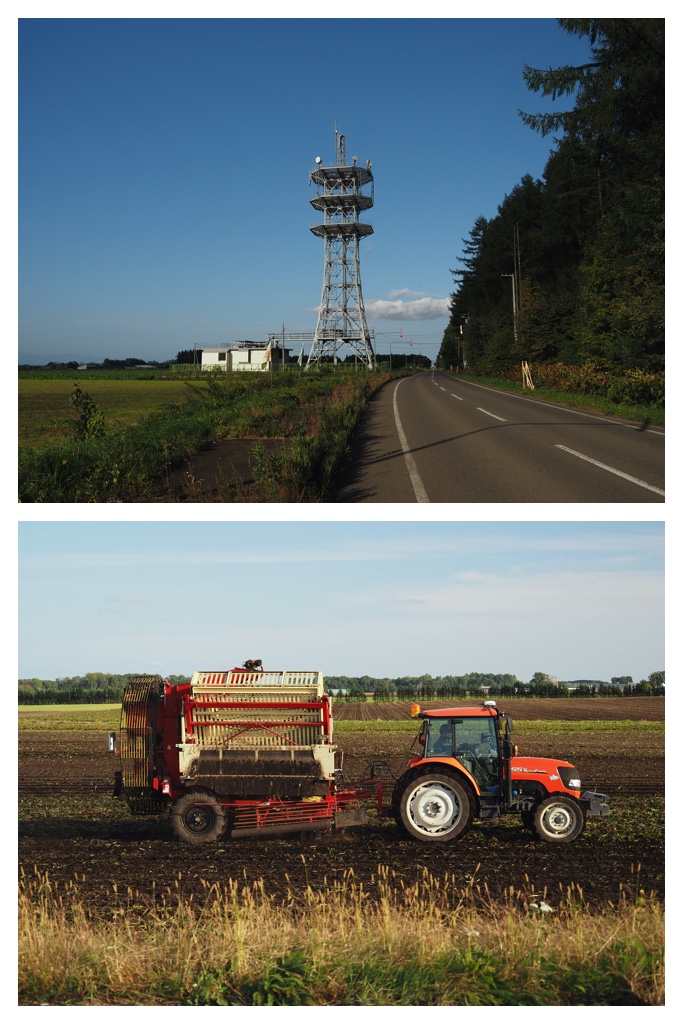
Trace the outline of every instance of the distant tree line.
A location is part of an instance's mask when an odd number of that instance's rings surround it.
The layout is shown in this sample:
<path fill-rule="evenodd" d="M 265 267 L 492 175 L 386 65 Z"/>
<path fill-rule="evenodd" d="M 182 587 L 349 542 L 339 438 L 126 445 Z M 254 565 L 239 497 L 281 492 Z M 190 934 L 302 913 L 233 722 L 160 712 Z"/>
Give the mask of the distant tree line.
<path fill-rule="evenodd" d="M 664 693 L 664 671 L 657 671 L 635 685 L 631 676 L 612 677 L 610 681 L 593 680 L 557 681 L 546 673 L 536 672 L 528 683 L 510 674 L 476 673 L 433 677 L 429 675 L 389 678 L 333 676 L 325 677 L 326 692 L 341 691 L 345 699 L 363 701 L 369 693 L 376 700 L 449 699 L 453 697 L 480 696 L 484 686 L 490 696 L 520 696 L 535 697 L 660 695 Z M 19 679 L 19 704 L 117 703 L 121 701 L 126 687 L 133 673 L 119 675 L 93 672 L 83 676 L 65 677 L 53 680 Z M 172 684 L 188 683 L 192 677 L 183 675 L 170 675 L 166 677 Z"/>
<path fill-rule="evenodd" d="M 52 680 L 30 679 L 20 679 L 18 685 L 19 692 L 18 703 L 24 704 L 118 703 L 122 701 L 125 689 L 131 677 L 139 673 L 113 674 L 92 672 L 83 676 L 65 677 Z M 166 677 L 173 683 L 190 682 L 190 676 L 173 675 Z"/>
<path fill-rule="evenodd" d="M 524 682 L 509 674 L 471 673 L 461 676 L 451 675 L 434 677 L 430 675 L 390 678 L 331 676 L 324 677 L 327 691 L 339 691 L 347 701 L 365 700 L 368 693 L 376 700 L 449 699 L 454 697 L 481 696 L 483 687 L 492 696 L 561 697 L 652 695 L 663 695 L 665 691 L 664 671 L 658 671 L 636 684 L 630 676 L 612 677 L 609 682 L 600 680 L 581 680 L 559 681 L 545 673 L 536 672 L 529 682 Z"/>
<path fill-rule="evenodd" d="M 167 368 L 169 361 L 146 360 L 142 358 L 127 357 L 123 359 L 104 358 L 100 363 L 91 362 L 87 364 L 93 369 L 128 369 L 140 365 L 151 366 L 162 369 Z M 52 361 L 40 365 L 32 364 L 19 364 L 18 370 L 77 370 L 81 364 L 74 360 L 66 362 Z"/>
<path fill-rule="evenodd" d="M 524 68 L 524 80 L 531 91 L 553 98 L 575 96 L 574 108 L 564 113 L 520 114 L 525 124 L 543 136 L 556 136 L 541 181 L 527 173 L 502 201 L 494 218 L 477 217 L 454 273 L 456 286 L 438 360 L 439 365 L 464 368 L 485 374 L 501 372 L 526 360 L 536 365 L 550 363 L 618 369 L 624 373 L 664 371 L 664 19 L 618 18 L 614 19 L 558 19 L 568 33 L 591 40 L 592 57 L 585 65 L 545 70 Z M 645 389 L 654 382 L 633 380 L 631 387 Z"/>

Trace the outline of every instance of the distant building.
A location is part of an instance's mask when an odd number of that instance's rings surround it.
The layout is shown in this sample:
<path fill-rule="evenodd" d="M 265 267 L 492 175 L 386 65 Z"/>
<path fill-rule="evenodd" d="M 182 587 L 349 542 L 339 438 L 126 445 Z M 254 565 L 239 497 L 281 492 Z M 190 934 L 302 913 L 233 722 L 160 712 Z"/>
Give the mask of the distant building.
<path fill-rule="evenodd" d="M 284 350 L 284 363 L 289 364 L 290 350 L 281 348 L 264 342 L 240 341 L 228 346 L 213 348 L 202 348 L 202 371 L 267 371 L 282 364 Z"/>

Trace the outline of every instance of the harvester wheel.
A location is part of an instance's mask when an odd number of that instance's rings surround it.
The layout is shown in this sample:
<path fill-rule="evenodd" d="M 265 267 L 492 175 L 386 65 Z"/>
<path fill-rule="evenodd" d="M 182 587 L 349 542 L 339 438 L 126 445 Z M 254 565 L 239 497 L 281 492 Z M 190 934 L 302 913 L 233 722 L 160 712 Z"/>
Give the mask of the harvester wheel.
<path fill-rule="evenodd" d="M 396 802 L 400 816 L 400 824 L 412 837 L 428 842 L 445 842 L 463 835 L 471 825 L 474 811 L 474 801 L 469 789 L 451 774 L 434 774 L 430 772 L 411 777 L 402 788 Z"/>
<path fill-rule="evenodd" d="M 219 839 L 225 830 L 227 823 L 227 814 L 224 806 L 214 794 L 206 791 L 186 792 L 173 804 L 170 813 L 170 824 L 178 839 L 195 845 Z"/>
<path fill-rule="evenodd" d="M 534 827 L 538 836 L 546 842 L 569 842 L 577 839 L 583 830 L 585 819 L 582 808 L 575 799 L 560 795 L 547 797 L 536 808 L 534 814 Z"/>

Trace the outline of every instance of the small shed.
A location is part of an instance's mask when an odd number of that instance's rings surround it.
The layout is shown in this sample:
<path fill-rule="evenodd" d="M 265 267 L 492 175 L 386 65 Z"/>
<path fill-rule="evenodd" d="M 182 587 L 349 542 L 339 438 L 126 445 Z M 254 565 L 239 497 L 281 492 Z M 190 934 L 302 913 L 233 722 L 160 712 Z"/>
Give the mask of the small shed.
<path fill-rule="evenodd" d="M 263 342 L 241 341 L 228 346 L 212 348 L 202 348 L 202 370 L 247 372 L 268 371 L 280 365 L 283 361 L 283 350 L 276 346 Z M 289 363 L 290 350 L 284 348 L 284 364 Z"/>

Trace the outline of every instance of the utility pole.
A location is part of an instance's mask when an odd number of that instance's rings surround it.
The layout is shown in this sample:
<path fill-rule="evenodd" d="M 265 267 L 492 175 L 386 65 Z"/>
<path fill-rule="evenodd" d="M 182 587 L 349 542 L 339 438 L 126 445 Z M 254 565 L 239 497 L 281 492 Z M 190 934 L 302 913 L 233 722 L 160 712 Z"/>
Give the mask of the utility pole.
<path fill-rule="evenodd" d="M 517 321 L 517 311 L 516 288 L 515 274 L 503 274 L 500 276 L 511 278 L 512 284 L 513 321 L 514 336 L 515 344 L 515 349 L 517 349 L 518 340 Z"/>

